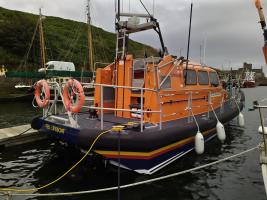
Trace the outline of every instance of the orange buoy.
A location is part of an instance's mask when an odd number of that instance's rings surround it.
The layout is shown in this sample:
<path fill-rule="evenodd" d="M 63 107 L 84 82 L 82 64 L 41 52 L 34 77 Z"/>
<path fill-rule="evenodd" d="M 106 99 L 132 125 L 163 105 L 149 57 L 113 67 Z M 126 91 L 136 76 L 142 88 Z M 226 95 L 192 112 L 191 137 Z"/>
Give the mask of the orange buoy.
<path fill-rule="evenodd" d="M 81 109 L 84 104 L 85 100 L 85 96 L 84 93 L 83 88 L 80 82 L 75 79 L 69 79 L 65 86 L 64 85 L 63 94 L 63 99 L 65 107 L 66 110 L 74 113 L 78 113 Z"/>
<path fill-rule="evenodd" d="M 49 103 L 50 99 L 50 88 L 47 81 L 45 80 L 39 80 L 35 85 L 35 91 L 34 93 L 36 102 L 38 106 L 38 107 L 43 108 L 47 107 Z"/>

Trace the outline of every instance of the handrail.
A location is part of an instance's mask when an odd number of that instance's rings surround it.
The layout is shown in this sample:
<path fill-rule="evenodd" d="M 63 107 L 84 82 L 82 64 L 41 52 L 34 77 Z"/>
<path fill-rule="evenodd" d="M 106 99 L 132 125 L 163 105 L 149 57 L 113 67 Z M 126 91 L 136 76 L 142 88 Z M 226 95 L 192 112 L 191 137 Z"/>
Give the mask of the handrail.
<path fill-rule="evenodd" d="M 110 85 L 106 84 L 90 83 L 80 83 L 84 86 L 87 85 L 91 85 L 95 86 L 100 87 L 100 107 L 88 106 L 83 106 L 84 108 L 95 109 L 100 110 L 101 120 L 101 130 L 105 129 L 104 128 L 104 119 L 103 121 L 104 115 L 104 110 L 115 111 L 129 112 L 133 112 L 133 110 L 127 109 L 108 108 L 105 108 L 104 105 L 103 91 L 103 87 L 117 88 L 132 89 L 136 89 L 141 90 L 141 109 L 140 109 L 136 112 L 140 112 L 141 117 L 140 118 L 141 132 L 143 132 L 143 122 L 144 124 L 143 117 L 143 113 L 160 113 L 161 116 L 162 112 L 161 114 L 162 111 L 147 111 L 143 110 L 144 104 L 143 99 L 144 95 L 144 91 L 147 91 L 158 92 L 157 90 L 148 88 L 144 88 L 127 86 Z M 160 130 L 162 126 L 162 117 L 160 116 Z"/>
<path fill-rule="evenodd" d="M 174 63 L 174 62 L 179 60 L 180 59 L 175 59 L 173 60 L 158 66 L 158 69 L 160 69 L 170 64 Z"/>
<path fill-rule="evenodd" d="M 167 79 L 176 67 L 182 63 L 183 61 L 178 59 L 177 61 L 181 61 L 177 64 L 172 66 L 172 69 L 170 70 L 169 71 L 165 77 L 160 84 L 159 88 L 161 89 L 163 84 L 164 84 Z"/>
<path fill-rule="evenodd" d="M 125 86 L 111 85 L 106 84 L 90 83 L 80 83 L 84 86 L 87 85 L 100 86 L 114 88 L 119 88 L 130 89 L 141 90 L 145 90 L 150 91 L 157 92 L 157 90 L 149 88 L 133 87 L 129 86 Z"/>
<path fill-rule="evenodd" d="M 124 109 L 112 108 L 108 108 L 104 107 L 101 109 L 105 110 L 116 111 L 133 112 L 133 110 L 129 109 Z M 102 107 L 88 106 L 84 106 L 82 107 L 96 110 L 100 110 L 101 108 Z M 145 113 L 159 113 L 162 111 L 151 111 L 143 110 L 142 112 Z M 142 110 L 137 110 L 134 112 L 141 112 L 141 111 Z"/>
<path fill-rule="evenodd" d="M 171 90 L 166 90 L 162 91 L 161 90 L 162 94 L 167 93 L 171 91 L 174 93 L 179 93 L 177 94 L 184 92 L 190 92 L 193 91 L 191 92 L 198 91 L 207 91 L 208 90 L 213 91 L 215 89 L 222 89 L 220 88 L 205 88 L 197 89 L 191 88 L 193 89 L 187 89 L 181 88 L 180 91 L 174 90 L 175 89 Z"/>

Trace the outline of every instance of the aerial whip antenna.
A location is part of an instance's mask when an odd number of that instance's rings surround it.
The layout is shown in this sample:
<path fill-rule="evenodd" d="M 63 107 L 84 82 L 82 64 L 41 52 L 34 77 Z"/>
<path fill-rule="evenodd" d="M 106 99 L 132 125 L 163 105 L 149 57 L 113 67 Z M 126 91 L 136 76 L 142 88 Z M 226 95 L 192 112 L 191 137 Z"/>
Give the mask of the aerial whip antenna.
<path fill-rule="evenodd" d="M 149 18 L 153 18 L 153 17 L 148 10 L 142 1 L 143 0 L 139 0 L 142 5 L 146 11 L 149 16 L 151 17 Z"/>
<path fill-rule="evenodd" d="M 187 73 L 188 67 L 189 57 L 190 47 L 191 31 L 192 18 L 193 6 L 193 0 L 191 1 L 190 16 L 189 29 L 188 38 L 187 53 L 186 63 L 185 78 L 185 85 L 187 85 Z"/>

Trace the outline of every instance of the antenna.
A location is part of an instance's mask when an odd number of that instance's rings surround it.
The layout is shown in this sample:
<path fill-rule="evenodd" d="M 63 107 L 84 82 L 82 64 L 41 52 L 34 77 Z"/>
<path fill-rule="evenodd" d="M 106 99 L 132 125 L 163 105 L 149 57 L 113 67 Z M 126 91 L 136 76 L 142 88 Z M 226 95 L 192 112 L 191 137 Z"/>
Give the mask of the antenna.
<path fill-rule="evenodd" d="M 191 2 L 190 15 L 189 30 L 188 39 L 187 52 L 186 65 L 185 80 L 185 86 L 187 83 L 187 73 L 188 67 L 189 57 L 190 47 L 191 31 L 192 18 L 193 6 L 193 0 Z"/>
<path fill-rule="evenodd" d="M 207 40 L 207 36 L 205 33 L 204 38 L 203 51 L 203 61 L 202 59 L 203 65 L 206 65 L 206 54 Z"/>
<path fill-rule="evenodd" d="M 142 5 L 146 11 L 147 13 L 150 17 L 150 18 L 154 18 L 152 16 L 142 1 L 143 0 L 139 0 Z"/>
<path fill-rule="evenodd" d="M 202 65 L 203 62 L 202 57 L 202 44 L 200 44 L 200 64 Z"/>

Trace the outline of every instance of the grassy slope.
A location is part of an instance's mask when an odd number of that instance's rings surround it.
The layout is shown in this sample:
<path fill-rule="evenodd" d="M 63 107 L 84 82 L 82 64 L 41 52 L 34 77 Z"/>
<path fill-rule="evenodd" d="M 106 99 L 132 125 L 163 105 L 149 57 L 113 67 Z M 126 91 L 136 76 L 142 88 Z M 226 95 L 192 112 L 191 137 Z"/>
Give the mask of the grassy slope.
<path fill-rule="evenodd" d="M 63 19 L 56 17 L 46 17 L 44 21 L 44 28 L 48 60 L 61 60 L 74 62 L 77 67 L 79 68 L 85 65 L 87 58 L 87 27 L 85 23 L 78 22 L 70 20 Z M 29 46 L 38 18 L 38 16 L 32 14 L 10 10 L 0 7 L 0 65 L 8 66 L 9 70 L 15 70 L 13 69 L 22 70 L 18 67 L 23 60 Z M 115 53 L 115 45 L 116 41 L 115 34 L 107 32 L 100 28 L 93 27 L 93 40 L 95 56 L 95 61 L 109 62 L 113 61 Z M 40 62 L 40 56 L 38 30 L 32 48 L 29 54 L 29 58 L 27 60 L 27 67 L 31 66 L 33 70 Z M 139 52 L 139 56 L 146 50 L 148 55 L 155 54 L 156 50 L 148 46 L 145 46 L 137 42 L 130 41 L 129 46 L 129 52 Z"/>

